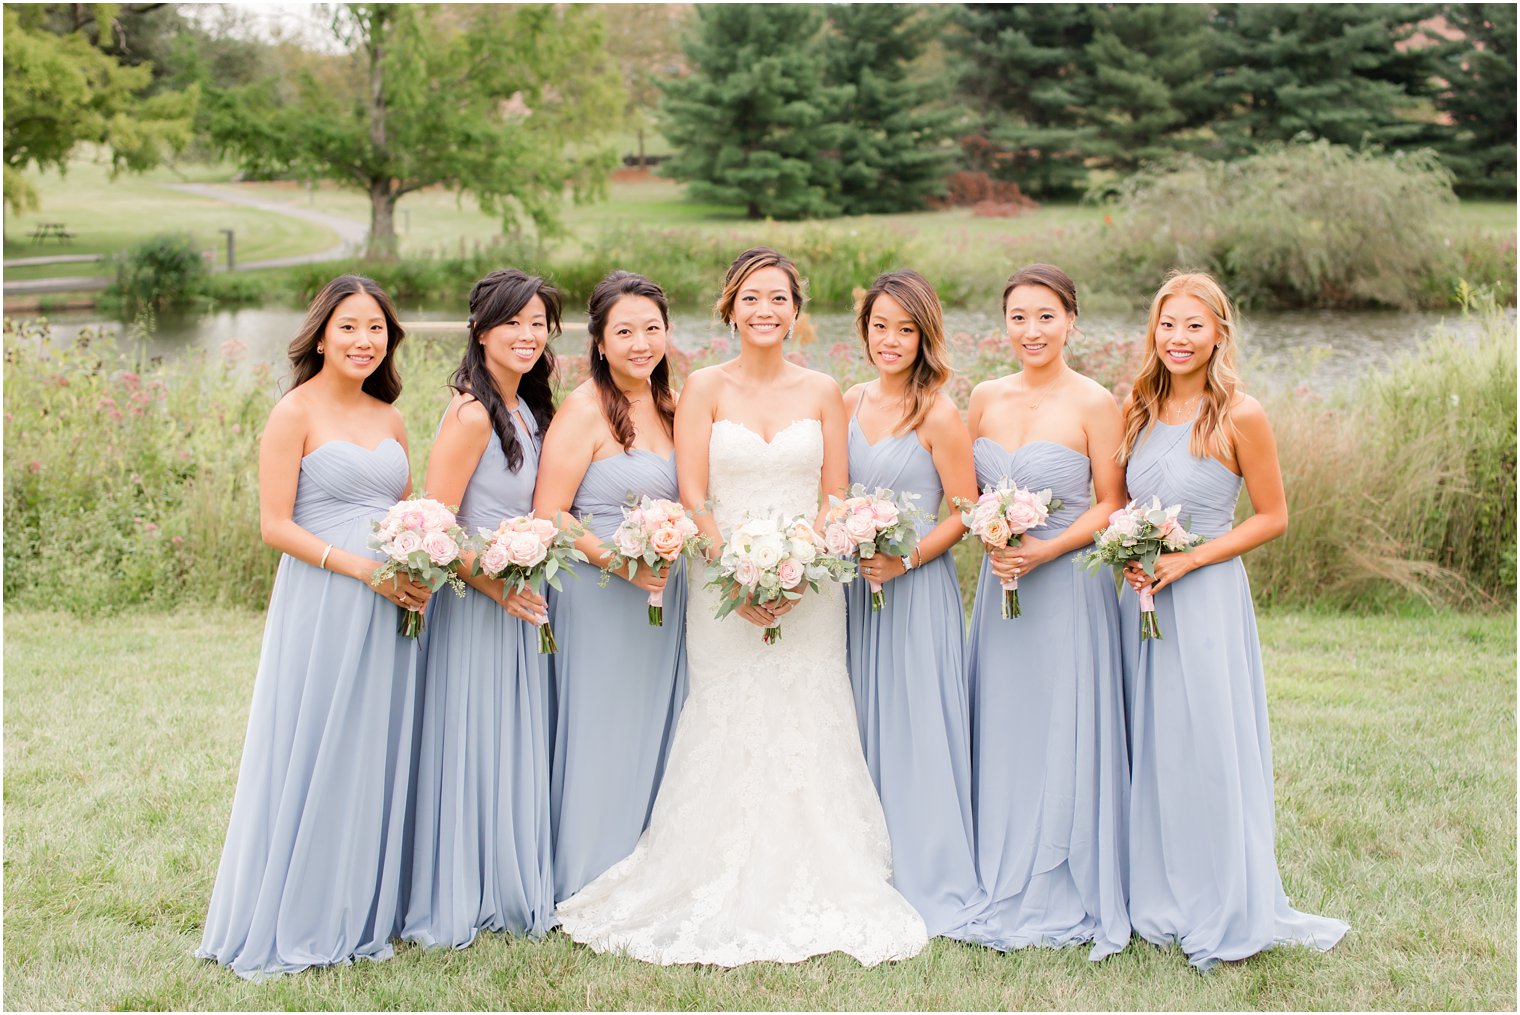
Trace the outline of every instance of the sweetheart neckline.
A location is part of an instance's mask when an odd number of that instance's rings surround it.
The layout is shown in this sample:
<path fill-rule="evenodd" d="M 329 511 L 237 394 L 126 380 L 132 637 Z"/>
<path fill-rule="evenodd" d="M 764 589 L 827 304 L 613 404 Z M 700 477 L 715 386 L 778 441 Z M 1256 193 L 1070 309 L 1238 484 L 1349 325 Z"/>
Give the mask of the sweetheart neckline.
<path fill-rule="evenodd" d="M 395 444 L 399 447 L 401 442 L 392 437 L 386 437 L 373 448 L 367 448 L 353 441 L 339 438 L 327 441 L 302 456 L 303 461 L 320 451 L 334 444 L 346 444 L 370 454 L 377 452 L 388 443 Z"/>
<path fill-rule="evenodd" d="M 991 437 L 981 436 L 975 441 L 987 441 L 1010 456 L 1015 455 L 1024 450 L 1035 445 L 1043 444 L 1057 447 L 1081 458 L 1086 459 L 1090 457 L 1068 446 L 1055 441 L 1040 439 L 1026 442 L 1017 449 L 1010 449 Z"/>
<path fill-rule="evenodd" d="M 735 420 L 724 418 L 713 420 L 714 426 L 719 423 L 726 423 L 747 433 L 759 440 L 768 447 L 773 445 L 781 436 L 799 424 L 810 422 L 818 425 L 821 431 L 821 421 L 811 417 L 805 417 L 792 421 L 778 431 L 768 440 L 746 425 Z"/>

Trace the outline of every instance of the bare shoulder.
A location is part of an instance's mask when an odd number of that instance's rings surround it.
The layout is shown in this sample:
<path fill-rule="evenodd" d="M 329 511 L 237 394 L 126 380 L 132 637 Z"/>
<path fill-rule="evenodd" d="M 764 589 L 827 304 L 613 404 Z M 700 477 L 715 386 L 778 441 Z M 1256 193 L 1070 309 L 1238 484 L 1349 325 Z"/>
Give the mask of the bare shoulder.
<path fill-rule="evenodd" d="M 1085 375 L 1077 374 L 1077 383 L 1074 389 L 1080 406 L 1084 409 L 1102 411 L 1110 410 L 1117 412 L 1119 407 L 1111 391 L 1100 383 Z"/>
<path fill-rule="evenodd" d="M 466 433 L 488 436 L 492 426 L 488 410 L 481 402 L 472 395 L 465 393 L 455 393 L 445 414 L 445 421 L 455 423 Z"/>
<path fill-rule="evenodd" d="M 1000 396 L 1009 382 L 1007 377 L 995 377 L 980 382 L 973 387 L 969 400 L 969 405 L 975 406 Z"/>
<path fill-rule="evenodd" d="M 964 429 L 964 422 L 961 411 L 949 394 L 941 390 L 930 405 L 929 410 L 925 417 L 925 424 L 933 427 L 944 428 L 955 428 Z"/>
<path fill-rule="evenodd" d="M 797 367 L 800 383 L 810 396 L 818 399 L 820 406 L 843 406 L 843 401 L 838 381 L 830 374 L 804 367 Z"/>
<path fill-rule="evenodd" d="M 312 408 L 308 393 L 301 387 L 296 387 L 282 396 L 270 411 L 267 428 L 275 429 L 287 433 L 293 430 L 304 430 L 312 418 Z"/>
<path fill-rule="evenodd" d="M 1237 426 L 1247 428 L 1265 427 L 1269 425 L 1265 409 L 1256 398 L 1243 392 L 1237 392 L 1228 406 L 1230 416 Z"/>
<path fill-rule="evenodd" d="M 594 381 L 588 380 L 583 382 L 570 392 L 556 410 L 555 417 L 557 421 L 562 416 L 576 422 L 584 422 L 601 415 L 600 397 Z"/>
<path fill-rule="evenodd" d="M 686 379 L 681 392 L 682 396 L 689 399 L 698 400 L 705 398 L 715 398 L 728 382 L 728 377 L 723 363 L 694 370 Z"/>

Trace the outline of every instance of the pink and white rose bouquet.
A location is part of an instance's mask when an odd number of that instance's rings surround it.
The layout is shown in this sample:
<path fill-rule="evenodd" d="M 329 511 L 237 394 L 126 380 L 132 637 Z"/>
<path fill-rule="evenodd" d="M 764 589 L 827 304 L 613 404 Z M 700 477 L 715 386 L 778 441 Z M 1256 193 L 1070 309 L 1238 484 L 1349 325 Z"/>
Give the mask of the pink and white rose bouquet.
<path fill-rule="evenodd" d="M 656 573 L 668 568 L 683 555 L 696 558 L 712 540 L 701 533 L 687 510 L 675 501 L 644 497 L 623 507 L 623 521 L 612 535 L 610 544 L 602 544 L 613 553 L 602 573 L 601 585 L 605 585 L 611 573 L 626 569 L 630 581 L 641 564 Z M 649 625 L 663 626 L 663 590 L 650 592 L 647 600 Z"/>
<path fill-rule="evenodd" d="M 800 517 L 750 519 L 733 529 L 718 562 L 708 565 L 706 587 L 718 589 L 722 596 L 716 615 L 720 620 L 747 601 L 759 604 L 800 598 L 804 587 L 817 591 L 819 581 L 831 580 L 848 583 L 855 575 L 855 563 L 828 552 L 823 540 L 806 517 Z M 765 628 L 762 641 L 768 646 L 780 639 L 780 625 Z"/>
<path fill-rule="evenodd" d="M 1021 535 L 1046 523 L 1051 511 L 1060 509 L 1062 503 L 1050 489 L 1035 491 L 1020 487 L 1005 476 L 997 484 L 987 486 L 981 496 L 974 502 L 959 498 L 955 498 L 955 506 L 960 509 L 962 520 L 972 535 L 980 538 L 987 549 L 999 549 L 1019 545 Z M 1003 591 L 1002 618 L 1011 619 L 1021 616 L 1017 576 L 1000 582 Z"/>
<path fill-rule="evenodd" d="M 545 586 L 560 589 L 559 573 L 570 568 L 573 561 L 587 562 L 587 556 L 573 543 L 585 530 L 573 519 L 562 527 L 557 517 L 555 521 L 528 516 L 518 516 L 501 522 L 495 531 L 481 529 L 477 555 L 474 564 L 477 572 L 504 582 L 503 596 L 511 590 L 533 588 L 541 592 Z M 538 649 L 540 653 L 554 653 L 558 649 L 549 621 L 544 621 L 538 628 Z"/>
<path fill-rule="evenodd" d="M 923 515 L 913 504 L 920 496 L 911 492 L 895 493 L 890 489 L 878 488 L 868 495 L 862 485 L 855 483 L 844 500 L 832 496 L 824 525 L 825 546 L 831 554 L 869 559 L 879 552 L 901 558 L 912 553 L 918 542 L 915 524 Z M 882 584 L 870 581 L 872 611 L 880 610 L 885 602 Z"/>
<path fill-rule="evenodd" d="M 400 574 L 436 592 L 449 583 L 461 597 L 466 590 L 458 572 L 461 550 L 465 548 L 466 534 L 458 524 L 454 511 L 438 501 L 419 496 L 399 501 L 374 523 L 368 546 L 385 554 L 385 560 L 370 578 L 372 585 L 390 579 L 394 584 Z M 398 630 L 406 637 L 417 638 L 425 626 L 423 612 L 403 608 Z"/>
<path fill-rule="evenodd" d="M 1188 532 L 1184 523 L 1178 521 L 1181 504 L 1163 508 L 1158 497 L 1153 497 L 1149 505 L 1132 502 L 1110 516 L 1108 526 L 1094 535 L 1095 547 L 1084 554 L 1079 562 L 1093 572 L 1105 564 L 1113 569 L 1117 586 L 1122 584 L 1124 567 L 1131 561 L 1138 561 L 1146 574 L 1155 578 L 1155 562 L 1162 552 L 1186 552 L 1206 539 Z M 1155 612 L 1153 593 L 1148 585 L 1140 594 L 1142 640 L 1163 638 Z"/>

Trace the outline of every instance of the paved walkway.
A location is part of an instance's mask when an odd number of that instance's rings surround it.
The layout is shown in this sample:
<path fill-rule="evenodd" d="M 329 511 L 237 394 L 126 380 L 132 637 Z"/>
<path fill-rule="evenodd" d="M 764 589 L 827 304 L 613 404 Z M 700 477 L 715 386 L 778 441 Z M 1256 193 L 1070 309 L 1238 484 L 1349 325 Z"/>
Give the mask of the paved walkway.
<path fill-rule="evenodd" d="M 234 271 L 282 267 L 341 259 L 359 253 L 367 241 L 368 225 L 344 217 L 288 203 L 270 200 L 239 190 L 236 186 L 178 183 L 164 186 L 203 198 L 251 207 L 271 213 L 300 219 L 330 230 L 340 240 L 336 245 L 317 252 L 255 261 L 237 260 Z M 114 279 L 107 277 L 72 276 L 39 279 L 5 280 L 3 290 L 6 295 L 26 295 L 73 291 L 95 291 L 107 288 Z"/>

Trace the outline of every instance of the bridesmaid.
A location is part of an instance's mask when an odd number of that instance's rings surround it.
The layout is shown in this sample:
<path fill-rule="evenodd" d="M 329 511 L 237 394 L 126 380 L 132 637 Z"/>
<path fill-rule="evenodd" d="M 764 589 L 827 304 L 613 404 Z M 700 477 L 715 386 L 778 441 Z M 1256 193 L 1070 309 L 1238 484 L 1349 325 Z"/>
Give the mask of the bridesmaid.
<path fill-rule="evenodd" d="M 1123 859 L 1127 772 L 1116 598 L 1110 575 L 1080 572 L 1074 559 L 1113 511 L 1123 506 L 1123 476 L 1116 462 L 1121 417 L 1109 391 L 1067 366 L 1062 355 L 1079 310 L 1074 282 L 1056 266 L 1034 263 L 1011 276 L 1003 293 L 1007 332 L 1022 371 L 979 384 L 972 394 L 969 413 L 978 483 L 985 487 L 1005 477 L 1034 490 L 1050 488 L 1064 504 L 1018 546 L 990 553 L 981 570 L 968 647 L 972 723 L 973 789 L 979 870 L 991 900 L 987 921 L 1000 949 L 1093 942 L 1089 958 L 1098 960 L 1125 948 L 1132 933 L 1126 909 Z M 1002 618 L 1000 578 L 1019 580 L 1023 616 Z"/>
<path fill-rule="evenodd" d="M 1151 305 L 1144 364 L 1126 403 L 1120 452 L 1131 497 L 1182 505 L 1182 518 L 1209 541 L 1187 552 L 1160 555 L 1153 583 L 1136 566 L 1125 574 L 1134 590 L 1150 582 L 1164 640 L 1139 641 L 1139 598 L 1127 590 L 1122 598 L 1122 636 L 1132 752 L 1129 847 L 1130 903 L 1135 930 L 1154 944 L 1177 942 L 1200 971 L 1290 941 L 1328 950 L 1348 931 L 1347 923 L 1293 911 L 1284 892 L 1275 860 L 1273 779 L 1264 679 L 1251 593 L 1240 555 L 1284 534 L 1289 520 L 1273 432 L 1259 402 L 1240 391 L 1234 365 L 1235 327 L 1232 307 L 1213 277 L 1180 273 L 1161 286 Z M 1231 526 L 1243 480 L 1252 504 L 1252 517 Z"/>
<path fill-rule="evenodd" d="M 591 561 L 550 595 L 550 617 L 560 645 L 551 663 L 556 710 L 550 798 L 556 902 L 567 898 L 632 851 L 647 823 L 685 690 L 684 622 L 687 580 L 682 562 L 656 573 L 640 564 L 631 579 L 624 567 L 599 588 L 597 571 L 612 555 L 601 547 L 622 521 L 622 508 L 629 496 L 679 501 L 673 443 L 674 398 L 665 353 L 669 321 L 666 294 L 645 276 L 617 270 L 602 280 L 591 294 L 588 311 L 590 377 L 565 399 L 545 439 L 545 458 L 533 506 L 540 517 L 553 518 L 565 511 L 590 523 L 577 544 Z M 663 591 L 665 626 L 651 626 L 646 618 L 649 592 Z"/>
<path fill-rule="evenodd" d="M 420 610 L 430 591 L 404 578 L 368 585 L 380 556 L 366 547 L 374 521 L 411 491 L 404 424 L 393 404 L 402 389 L 394 354 L 404 335 L 389 297 L 370 279 L 345 274 L 328 283 L 315 298 L 289 351 L 295 385 L 273 408 L 261 441 L 259 468 L 261 530 L 264 542 L 282 552 L 269 608 L 231 820 L 197 956 L 227 965 L 251 980 L 317 966 L 389 958 L 398 917 L 418 659 L 416 642 L 399 635 L 397 608 Z"/>
<path fill-rule="evenodd" d="M 917 506 L 927 516 L 918 526 L 920 541 L 913 553 L 899 558 L 881 554 L 860 563 L 862 576 L 885 586 L 885 606 L 872 612 L 867 581 L 846 585 L 849 667 L 865 756 L 882 801 L 891 841 L 894 885 L 922 915 L 930 935 L 978 940 L 973 922 L 986 904 L 975 865 L 970 792 L 969 719 L 964 667 L 964 615 L 950 548 L 966 533 L 957 511 L 936 524 L 943 497 L 976 497 L 970 438 L 958 410 L 942 389 L 949 376 L 941 304 L 929 283 L 915 271 L 880 274 L 864 297 L 857 316 L 857 329 L 878 378 L 847 391 L 849 479 L 871 491 L 878 487 L 920 494 Z"/>
<path fill-rule="evenodd" d="M 504 594 L 503 582 L 476 575 L 464 597 L 438 595 L 430 612 L 417 782 L 411 890 L 402 937 L 427 946 L 465 947 L 481 929 L 539 936 L 554 926 L 548 804 L 550 711 L 547 663 L 537 650 L 535 625 L 547 618 L 544 598 L 529 590 Z M 494 528 L 506 518 L 530 513 L 539 463 L 538 438 L 553 417 L 551 378 L 556 362 L 546 343 L 559 331 L 560 297 L 544 280 L 513 268 L 489 272 L 471 290 L 468 343 L 451 385 L 455 393 L 443 415 L 428 465 L 426 488 L 433 498 L 459 506 L 459 521 L 468 533 Z"/>

